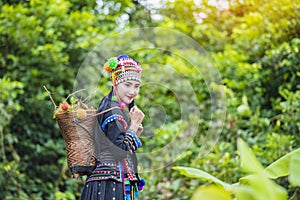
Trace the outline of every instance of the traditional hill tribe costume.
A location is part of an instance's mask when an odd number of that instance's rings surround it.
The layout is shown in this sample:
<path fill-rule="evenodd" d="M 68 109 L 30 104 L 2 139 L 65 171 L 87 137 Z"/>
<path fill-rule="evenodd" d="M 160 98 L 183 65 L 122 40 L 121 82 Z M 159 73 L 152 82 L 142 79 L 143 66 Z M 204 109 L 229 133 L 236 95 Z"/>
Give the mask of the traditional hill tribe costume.
<path fill-rule="evenodd" d="M 81 195 L 81 200 L 132 200 L 139 195 L 138 191 L 143 189 L 145 182 L 144 180 L 139 178 L 137 168 L 138 163 L 135 153 L 137 149 L 141 147 L 141 142 L 135 132 L 129 129 L 130 125 L 130 120 L 126 106 L 129 110 L 134 106 L 134 102 L 127 105 L 123 102 L 119 101 L 114 87 L 122 82 L 132 80 L 141 82 L 141 67 L 139 63 L 126 55 L 122 55 L 116 58 L 112 58 L 105 64 L 104 68 L 111 73 L 113 84 L 114 85 L 110 93 L 102 99 L 98 108 L 99 112 L 110 110 L 98 116 L 98 123 L 95 129 L 95 148 L 96 166 L 92 173 L 88 176 Z"/>

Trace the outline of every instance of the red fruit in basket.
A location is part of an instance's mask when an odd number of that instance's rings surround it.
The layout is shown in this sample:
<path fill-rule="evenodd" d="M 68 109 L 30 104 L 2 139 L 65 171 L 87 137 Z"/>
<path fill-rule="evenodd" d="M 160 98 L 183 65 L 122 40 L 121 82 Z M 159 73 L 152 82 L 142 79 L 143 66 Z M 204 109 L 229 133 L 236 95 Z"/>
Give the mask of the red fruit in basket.
<path fill-rule="evenodd" d="M 66 111 L 66 109 L 67 111 L 69 107 L 68 103 L 65 102 L 61 104 L 61 109 Z"/>

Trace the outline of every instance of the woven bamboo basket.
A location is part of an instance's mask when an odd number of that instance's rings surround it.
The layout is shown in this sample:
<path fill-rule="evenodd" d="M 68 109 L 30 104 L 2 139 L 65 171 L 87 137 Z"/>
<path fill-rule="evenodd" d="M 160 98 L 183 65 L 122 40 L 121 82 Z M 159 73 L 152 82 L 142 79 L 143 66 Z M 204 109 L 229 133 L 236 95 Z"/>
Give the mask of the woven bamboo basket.
<path fill-rule="evenodd" d="M 93 155 L 94 148 L 93 137 L 94 129 L 96 121 L 96 116 L 97 110 L 86 110 L 86 114 L 87 114 L 85 118 L 80 120 L 76 117 L 76 112 L 72 111 L 65 113 L 60 113 L 56 115 L 56 118 L 64 139 L 66 143 L 66 148 L 67 160 L 68 166 L 74 178 L 77 178 L 81 176 L 90 174 L 95 167 L 95 163 L 96 161 Z"/>

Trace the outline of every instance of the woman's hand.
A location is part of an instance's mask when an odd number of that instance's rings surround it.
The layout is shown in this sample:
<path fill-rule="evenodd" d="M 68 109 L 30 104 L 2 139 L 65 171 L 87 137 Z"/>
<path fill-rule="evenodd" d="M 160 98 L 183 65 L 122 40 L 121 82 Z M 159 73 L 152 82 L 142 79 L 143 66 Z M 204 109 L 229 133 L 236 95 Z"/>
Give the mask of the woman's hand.
<path fill-rule="evenodd" d="M 133 106 L 135 107 L 132 107 L 129 113 L 129 115 L 131 120 L 131 124 L 130 129 L 137 133 L 138 129 L 141 129 L 142 127 L 140 128 L 141 125 L 145 115 L 144 114 L 137 106 Z"/>
<path fill-rule="evenodd" d="M 136 134 L 139 138 L 140 136 L 143 131 L 143 127 L 141 123 L 138 127 Z"/>
<path fill-rule="evenodd" d="M 129 113 L 131 121 L 131 123 L 138 125 L 140 125 L 141 124 L 143 120 L 145 115 L 144 114 L 137 106 L 133 106 L 135 107 L 132 107 Z"/>

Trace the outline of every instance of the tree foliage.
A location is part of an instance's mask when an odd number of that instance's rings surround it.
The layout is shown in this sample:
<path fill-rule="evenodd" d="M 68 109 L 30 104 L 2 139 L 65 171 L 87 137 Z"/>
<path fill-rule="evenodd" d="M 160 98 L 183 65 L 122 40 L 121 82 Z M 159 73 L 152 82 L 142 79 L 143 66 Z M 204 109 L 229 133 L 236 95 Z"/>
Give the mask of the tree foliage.
<path fill-rule="evenodd" d="M 209 173 L 219 179 L 229 183 L 237 182 L 243 174 L 239 169 L 239 156 L 236 148 L 237 138 L 242 138 L 249 144 L 260 163 L 265 166 L 296 148 L 299 144 L 300 80 L 300 39 L 300 0 L 271 0 L 267 1 L 249 0 L 224 1 L 226 6 L 215 5 L 206 0 L 198 1 L 186 0 L 164 1 L 161 7 L 152 6 L 141 0 L 127 1 L 31 0 L 29 1 L 1 1 L 0 6 L 0 126 L 1 161 L 0 168 L 3 175 L 0 179 L 0 199 L 76 199 L 80 194 L 84 179 L 71 179 L 66 163 L 64 140 L 56 123 L 52 118 L 53 106 L 42 86 L 45 85 L 51 91 L 56 102 L 63 100 L 72 90 L 78 70 L 91 49 L 115 33 L 131 28 L 158 27 L 179 31 L 187 35 L 204 48 L 218 67 L 224 85 L 226 96 L 226 118 L 222 123 L 223 129 L 218 141 L 205 156 L 199 156 L 206 131 L 215 123 L 210 119 L 219 113 L 211 113 L 211 89 L 205 83 L 205 76 L 195 75 L 185 60 L 177 60 L 166 50 L 149 49 L 142 51 L 136 51 L 134 56 L 145 63 L 161 63 L 165 67 L 160 74 L 154 75 L 150 72 L 145 79 L 159 80 L 174 75 L 166 70 L 171 66 L 179 66 L 175 70 L 182 72 L 193 88 L 197 97 L 201 114 L 197 134 L 187 150 L 172 164 L 198 168 Z M 162 148 L 178 134 L 180 124 L 188 131 L 189 121 L 180 122 L 180 106 L 190 109 L 189 104 L 180 105 L 170 90 L 163 88 L 148 87 L 145 85 L 141 90 L 141 96 L 138 103 L 152 119 L 160 119 L 160 113 L 152 113 L 147 110 L 149 103 L 163 106 L 166 115 L 164 131 L 152 129 L 148 138 L 143 138 L 145 152 Z M 190 199 L 194 191 L 204 181 L 183 177 L 168 166 L 153 173 L 141 174 L 147 181 L 146 189 L 142 192 L 143 199 Z M 299 197 L 296 187 L 291 187 L 287 179 L 282 178 L 275 181 L 287 189 L 289 198 Z M 154 41 L 151 45 L 155 47 L 161 44 L 172 46 L 181 43 L 170 36 L 168 41 Z M 157 162 L 166 162 L 170 158 L 157 154 Z M 161 125 L 159 120 L 146 119 L 146 124 Z M 194 55 L 192 51 L 177 50 L 181 55 Z M 145 64 L 145 73 L 151 71 L 151 64 Z M 101 91 L 107 91 L 107 84 L 98 86 Z M 184 91 L 184 87 L 178 82 L 174 86 Z M 212 188 L 208 188 L 204 193 L 210 193 Z M 190 121 L 194 120 L 195 116 L 191 116 Z"/>

